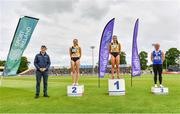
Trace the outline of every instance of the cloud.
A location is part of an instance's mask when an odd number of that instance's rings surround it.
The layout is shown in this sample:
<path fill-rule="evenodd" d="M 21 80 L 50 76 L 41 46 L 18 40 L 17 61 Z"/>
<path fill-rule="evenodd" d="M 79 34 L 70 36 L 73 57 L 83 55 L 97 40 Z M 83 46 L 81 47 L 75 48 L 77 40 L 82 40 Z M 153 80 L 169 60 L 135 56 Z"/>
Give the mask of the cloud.
<path fill-rule="evenodd" d="M 80 7 L 81 13 L 81 17 L 88 19 L 88 18 L 91 19 L 96 20 L 100 20 L 106 16 L 107 15 L 110 8 L 110 7 L 107 3 L 106 5 L 106 1 L 104 2 L 99 3 L 98 0 L 83 0 L 85 1 L 81 0 L 84 1 L 79 5 Z"/>
<path fill-rule="evenodd" d="M 128 63 L 130 63 L 131 57 L 131 50 L 133 30 L 135 21 L 138 17 L 140 20 L 139 27 L 138 42 L 138 46 L 140 51 L 142 50 L 150 53 L 154 48 L 150 45 L 155 42 L 159 42 L 163 50 L 166 50 L 172 47 L 176 47 L 180 49 L 180 13 L 180 0 L 146 0 L 148 1 L 139 0 L 133 1 L 135 0 L 30 0 L 14 0 L 14 2 L 11 0 L 7 0 L 5 1 L 0 1 L 0 12 L 1 18 L 0 25 L 0 49 L 1 53 L 0 58 L 5 59 L 7 55 L 8 51 L 19 17 L 23 15 L 27 15 L 35 17 L 40 18 L 36 28 L 33 34 L 30 42 L 24 54 L 33 63 L 34 55 L 39 52 L 40 45 L 44 44 L 48 46 L 48 52 L 51 57 L 52 65 L 69 65 L 69 57 L 68 50 L 72 43 L 72 38 L 78 38 L 82 51 L 83 55 L 81 60 L 81 64 L 91 64 L 91 51 L 90 46 L 95 45 L 95 62 L 99 61 L 98 60 L 98 53 L 100 40 L 103 29 L 106 24 L 110 19 L 114 17 L 116 18 L 114 32 L 117 36 L 122 45 L 122 50 L 126 52 L 127 58 Z"/>
<path fill-rule="evenodd" d="M 75 4 L 79 2 L 78 0 L 39 0 L 33 1 L 29 0 L 31 1 L 24 1 L 23 4 L 27 9 L 37 13 L 39 13 L 43 15 L 48 16 L 55 14 L 68 13 L 73 12 L 74 8 L 75 8 Z"/>
<path fill-rule="evenodd" d="M 101 2 L 98 0 L 63 0 L 38 0 L 36 1 L 24 1 L 23 4 L 26 8 L 26 9 L 35 13 L 38 13 L 45 16 L 56 16 L 65 13 L 69 13 L 75 12 L 80 16 L 83 18 L 87 19 L 100 20 L 107 15 L 110 8 L 110 5 L 107 4 L 107 1 L 103 2 Z"/>

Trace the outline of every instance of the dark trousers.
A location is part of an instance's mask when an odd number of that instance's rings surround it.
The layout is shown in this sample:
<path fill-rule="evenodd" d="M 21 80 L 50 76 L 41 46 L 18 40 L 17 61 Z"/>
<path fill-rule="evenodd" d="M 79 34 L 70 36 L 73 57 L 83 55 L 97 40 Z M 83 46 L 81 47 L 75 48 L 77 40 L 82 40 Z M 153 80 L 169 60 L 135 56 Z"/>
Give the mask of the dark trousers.
<path fill-rule="evenodd" d="M 43 78 L 43 86 L 44 88 L 43 89 L 44 95 L 47 95 L 47 91 L 48 81 L 48 71 L 43 72 L 37 71 L 36 72 L 36 95 L 40 96 L 39 95 L 40 91 L 40 85 L 42 76 Z"/>
<path fill-rule="evenodd" d="M 157 75 L 159 75 L 159 83 L 162 84 L 162 64 L 155 64 L 153 65 L 154 79 L 154 83 L 157 84 Z"/>

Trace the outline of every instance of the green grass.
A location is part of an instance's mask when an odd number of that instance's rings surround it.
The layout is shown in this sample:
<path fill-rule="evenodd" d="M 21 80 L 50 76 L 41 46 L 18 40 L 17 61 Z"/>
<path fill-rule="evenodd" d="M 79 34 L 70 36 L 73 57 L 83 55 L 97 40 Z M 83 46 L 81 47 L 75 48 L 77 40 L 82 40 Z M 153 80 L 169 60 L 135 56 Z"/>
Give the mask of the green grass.
<path fill-rule="evenodd" d="M 66 93 L 66 89 L 67 85 L 71 84 L 71 76 L 65 77 L 49 77 L 49 92 L 50 98 L 46 98 L 42 97 L 42 91 L 40 99 L 34 99 L 35 89 L 35 78 L 26 76 L 20 77 L 5 77 L 3 80 L 3 85 L 0 89 L 0 113 L 8 113 L 12 112 L 21 113 L 26 113 L 30 112 L 33 113 L 37 112 L 56 113 L 62 112 L 63 113 L 70 113 L 74 112 L 79 113 L 87 112 L 92 113 L 103 113 L 107 112 L 111 113 L 124 112 L 137 112 L 141 113 L 148 112 L 152 113 L 153 112 L 180 112 L 180 75 L 164 75 L 164 83 L 169 89 L 169 95 L 154 95 L 149 91 L 153 83 L 153 77 L 150 75 L 145 75 L 138 77 L 133 78 L 133 87 L 130 86 L 130 76 L 125 75 L 126 87 L 126 96 L 108 96 L 107 89 L 108 91 L 107 81 L 108 83 L 108 77 L 101 79 L 101 88 L 97 88 L 97 77 L 91 76 L 81 77 L 80 84 L 85 84 L 85 95 L 82 97 L 67 97 Z"/>

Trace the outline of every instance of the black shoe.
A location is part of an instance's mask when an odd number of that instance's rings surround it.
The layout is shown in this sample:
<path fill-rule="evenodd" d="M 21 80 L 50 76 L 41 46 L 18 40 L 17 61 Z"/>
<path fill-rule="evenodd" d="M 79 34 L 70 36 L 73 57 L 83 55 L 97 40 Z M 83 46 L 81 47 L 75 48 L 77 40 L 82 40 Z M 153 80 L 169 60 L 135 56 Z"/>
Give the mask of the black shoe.
<path fill-rule="evenodd" d="M 45 95 L 43 96 L 45 97 L 49 97 L 51 96 Z"/>
<path fill-rule="evenodd" d="M 34 97 L 35 99 L 39 98 L 39 95 L 37 95 Z"/>

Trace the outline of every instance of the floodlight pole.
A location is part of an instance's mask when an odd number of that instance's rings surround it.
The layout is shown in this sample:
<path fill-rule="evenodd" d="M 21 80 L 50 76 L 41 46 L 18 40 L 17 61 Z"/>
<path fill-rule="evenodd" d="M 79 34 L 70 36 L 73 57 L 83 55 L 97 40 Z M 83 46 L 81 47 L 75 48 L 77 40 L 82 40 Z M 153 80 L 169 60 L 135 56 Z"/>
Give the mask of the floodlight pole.
<path fill-rule="evenodd" d="M 91 46 L 90 48 L 92 49 L 92 74 L 94 74 L 94 50 L 95 46 Z"/>

